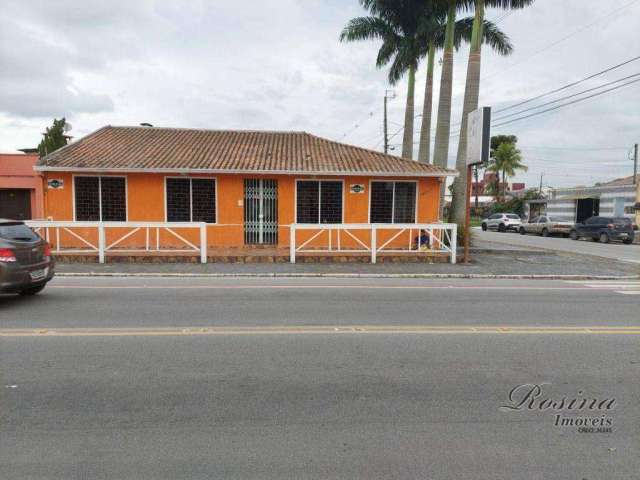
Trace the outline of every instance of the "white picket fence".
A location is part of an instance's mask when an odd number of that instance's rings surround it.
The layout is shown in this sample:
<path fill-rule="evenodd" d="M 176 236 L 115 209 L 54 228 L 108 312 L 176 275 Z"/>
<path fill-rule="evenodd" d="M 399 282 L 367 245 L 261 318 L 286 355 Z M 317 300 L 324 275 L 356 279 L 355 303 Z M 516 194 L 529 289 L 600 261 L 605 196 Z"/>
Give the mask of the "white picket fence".
<path fill-rule="evenodd" d="M 371 255 L 371 262 L 375 264 L 379 253 L 413 253 L 420 254 L 425 252 L 422 245 L 415 244 L 415 238 L 419 237 L 422 230 L 426 231 L 431 239 L 427 252 L 449 254 L 451 263 L 455 264 L 457 260 L 457 224 L 436 223 L 433 224 L 291 224 L 290 229 L 290 263 L 296 263 L 296 253 L 366 253 Z M 302 231 L 317 231 L 299 244 L 297 233 Z M 382 231 L 386 232 L 391 231 L 392 235 L 382 240 L 380 235 Z M 357 235 L 357 232 L 369 232 L 365 237 Z M 400 244 L 399 239 L 404 236 L 407 241 Z"/>
<path fill-rule="evenodd" d="M 132 253 L 170 252 L 175 253 L 198 253 L 202 263 L 207 263 L 207 223 L 131 222 L 69 222 L 47 221 L 27 221 L 26 223 L 53 245 L 53 253 L 98 253 L 99 263 L 104 263 L 107 252 Z M 123 246 L 125 241 L 140 231 L 144 231 L 145 243 L 141 247 Z M 176 230 L 199 230 L 199 243 L 195 244 L 187 239 Z M 162 234 L 167 234 L 182 244 L 180 248 L 170 248 L 164 245 L 160 238 Z M 71 237 L 82 246 L 65 247 L 61 239 L 62 235 Z M 127 230 L 117 235 L 107 243 L 107 231 L 116 230 Z"/>

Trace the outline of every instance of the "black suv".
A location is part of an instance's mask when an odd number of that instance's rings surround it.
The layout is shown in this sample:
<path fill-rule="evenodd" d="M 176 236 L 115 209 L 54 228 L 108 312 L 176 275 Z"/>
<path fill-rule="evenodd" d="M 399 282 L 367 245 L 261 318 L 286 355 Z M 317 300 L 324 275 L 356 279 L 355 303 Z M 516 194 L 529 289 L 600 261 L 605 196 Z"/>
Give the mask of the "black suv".
<path fill-rule="evenodd" d="M 54 263 L 49 245 L 37 234 L 23 222 L 0 219 L 0 293 L 18 293 L 22 295 L 34 295 L 43 290 L 47 282 L 54 277 Z"/>
<path fill-rule="evenodd" d="M 632 223 L 630 219 L 626 218 L 600 217 L 594 216 L 581 223 L 577 223 L 574 228 L 570 231 L 570 238 L 577 240 L 583 237 L 598 240 L 602 243 L 607 243 L 612 240 L 619 240 L 626 244 L 631 244 L 634 239 L 634 231 Z"/>

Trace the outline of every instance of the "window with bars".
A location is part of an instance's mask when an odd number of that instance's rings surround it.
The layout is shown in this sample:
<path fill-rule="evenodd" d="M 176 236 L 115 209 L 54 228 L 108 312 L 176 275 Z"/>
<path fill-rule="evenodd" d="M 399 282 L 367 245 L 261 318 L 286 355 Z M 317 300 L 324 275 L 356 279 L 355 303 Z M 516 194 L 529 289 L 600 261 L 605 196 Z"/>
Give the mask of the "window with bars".
<path fill-rule="evenodd" d="M 370 214 L 370 223 L 416 223 L 416 182 L 372 182 L 371 187 Z"/>
<path fill-rule="evenodd" d="M 88 177 L 74 176 L 75 214 L 76 221 L 110 221 L 125 222 L 127 218 L 126 195 L 126 180 L 122 177 L 96 176 Z"/>
<path fill-rule="evenodd" d="M 166 196 L 167 222 L 195 222 L 216 223 L 216 184 L 215 179 L 181 178 L 166 178 Z"/>
<path fill-rule="evenodd" d="M 297 223 L 308 224 L 337 224 L 342 223 L 343 199 L 343 186 L 342 182 L 336 181 L 298 181 L 296 186 L 297 190 L 296 199 Z"/>

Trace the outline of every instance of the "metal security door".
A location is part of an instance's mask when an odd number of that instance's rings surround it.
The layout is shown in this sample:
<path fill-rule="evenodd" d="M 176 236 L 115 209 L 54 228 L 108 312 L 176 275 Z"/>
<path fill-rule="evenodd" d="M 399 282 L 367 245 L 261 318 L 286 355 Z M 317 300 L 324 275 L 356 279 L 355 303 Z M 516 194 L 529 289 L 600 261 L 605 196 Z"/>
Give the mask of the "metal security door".
<path fill-rule="evenodd" d="M 277 202 L 278 198 L 277 185 L 277 180 L 259 179 L 245 179 L 244 183 L 245 193 L 245 224 L 244 229 L 245 244 L 250 245 L 275 245 L 278 241 L 278 207 Z"/>

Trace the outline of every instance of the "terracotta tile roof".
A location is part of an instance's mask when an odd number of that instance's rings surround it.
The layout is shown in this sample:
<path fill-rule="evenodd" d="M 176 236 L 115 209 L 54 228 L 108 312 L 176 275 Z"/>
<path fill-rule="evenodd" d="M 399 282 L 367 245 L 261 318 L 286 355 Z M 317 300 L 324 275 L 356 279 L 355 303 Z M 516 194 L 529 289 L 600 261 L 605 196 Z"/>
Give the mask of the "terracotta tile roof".
<path fill-rule="evenodd" d="M 126 171 L 145 170 L 167 172 L 241 173 L 245 172 L 266 173 L 343 175 L 348 174 L 380 176 L 455 176 L 455 171 L 403 159 L 378 152 L 335 142 L 302 132 L 229 131 L 144 127 L 121 127 L 107 126 L 43 158 L 37 166 L 37 170 Z"/>

